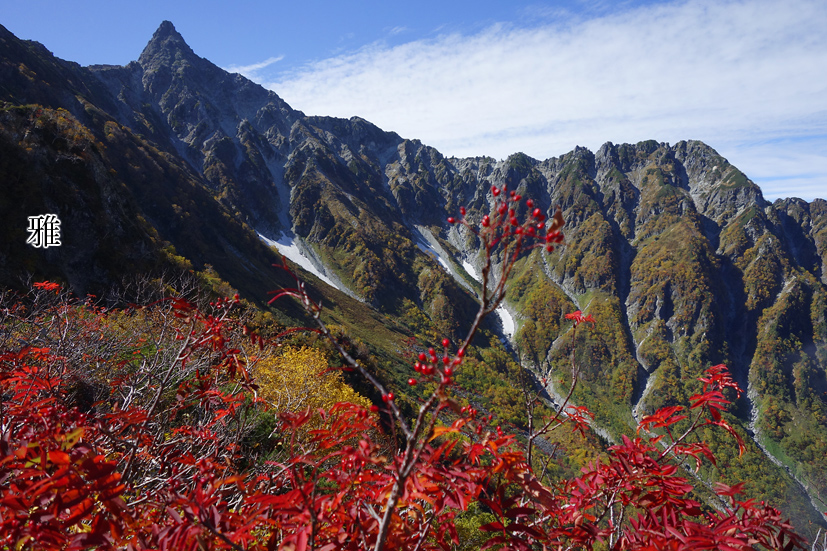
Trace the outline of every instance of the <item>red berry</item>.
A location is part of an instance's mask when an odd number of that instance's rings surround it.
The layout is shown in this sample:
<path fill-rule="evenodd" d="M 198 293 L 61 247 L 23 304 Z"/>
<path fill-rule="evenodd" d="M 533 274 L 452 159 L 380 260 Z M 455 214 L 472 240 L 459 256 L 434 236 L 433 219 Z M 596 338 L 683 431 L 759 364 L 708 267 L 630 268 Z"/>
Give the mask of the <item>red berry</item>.
<path fill-rule="evenodd" d="M 449 224 L 453 224 L 457 221 L 452 217 L 449 217 L 447 220 Z"/>
<path fill-rule="evenodd" d="M 370 411 L 374 413 L 376 413 L 379 411 L 379 407 L 376 405 L 371 405 L 370 407 Z"/>
<path fill-rule="evenodd" d="M 534 206 L 533 200 L 532 199 L 528 199 L 526 203 L 527 208 L 532 209 Z"/>
<path fill-rule="evenodd" d="M 425 362 L 426 360 L 426 355 L 423 353 L 419 353 L 418 358 L 420 362 Z"/>
<path fill-rule="evenodd" d="M 545 240 L 548 244 L 549 243 L 553 242 L 558 243 L 562 242 L 563 238 L 559 231 L 556 231 L 546 235 Z"/>
<path fill-rule="evenodd" d="M 449 356 L 445 355 L 442 359 L 443 364 L 446 365 L 451 362 Z"/>
<path fill-rule="evenodd" d="M 541 209 L 537 208 L 535 208 L 532 213 L 533 217 L 538 218 L 542 215 L 542 213 Z"/>
<path fill-rule="evenodd" d="M 488 227 L 490 223 L 490 219 L 488 215 L 484 215 L 483 219 L 482 220 L 482 226 L 484 227 Z"/>
<path fill-rule="evenodd" d="M 463 216 L 467 215 L 466 214 L 466 210 L 464 206 L 462 207 L 460 207 L 460 214 Z"/>
<path fill-rule="evenodd" d="M 442 341 L 442 346 L 446 348 L 450 345 L 450 343 L 449 339 L 445 338 Z"/>
<path fill-rule="evenodd" d="M 492 192 L 495 197 L 499 195 L 500 193 L 500 188 L 499 190 L 496 186 L 492 186 Z"/>
<path fill-rule="evenodd" d="M 394 393 L 390 392 L 387 396 L 388 401 L 393 401 L 394 399 Z"/>
<path fill-rule="evenodd" d="M 446 377 L 450 377 L 453 373 L 453 371 L 452 367 L 449 366 L 444 368 L 444 373 Z"/>
<path fill-rule="evenodd" d="M 417 384 L 417 380 L 413 378 L 409 378 L 408 380 L 408 384 L 411 386 L 415 386 Z"/>
<path fill-rule="evenodd" d="M 521 195 L 515 195 L 513 199 L 516 202 L 518 202 L 522 199 Z"/>
<path fill-rule="evenodd" d="M 434 349 L 435 348 L 429 348 L 428 352 L 431 357 L 432 358 L 436 358 L 436 353 Z"/>

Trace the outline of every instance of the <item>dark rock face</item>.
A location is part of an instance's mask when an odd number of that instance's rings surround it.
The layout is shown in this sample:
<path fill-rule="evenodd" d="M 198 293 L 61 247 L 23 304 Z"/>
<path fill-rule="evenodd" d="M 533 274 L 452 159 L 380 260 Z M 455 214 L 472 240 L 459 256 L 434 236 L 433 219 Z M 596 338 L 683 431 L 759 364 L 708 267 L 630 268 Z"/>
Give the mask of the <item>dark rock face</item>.
<path fill-rule="evenodd" d="M 134 243 L 125 258 L 135 270 L 158 242 L 197 265 L 212 264 L 233 286 L 272 261 L 255 233 L 271 238 L 286 234 L 350 293 L 391 316 L 414 306 L 446 334 L 463 326 L 473 312 L 472 268 L 479 269 L 480 244 L 471 233 L 444 221 L 465 205 L 470 221 L 478 220 L 491 204 L 490 186 L 506 186 L 531 199 L 549 216 L 559 204 L 566 219 L 566 245 L 549 255 L 536 250 L 520 261 L 508 300 L 509 311 L 522 323 L 513 338 L 528 366 L 554 367 L 566 355 L 558 340 L 566 329 L 558 310 L 587 310 L 599 320 L 601 337 L 590 342 L 595 366 L 583 372 L 589 392 L 575 396 L 597 412 L 597 423 L 616 436 L 653 407 L 688 403 L 694 378 L 710 365 L 725 362 L 749 393 L 737 413 L 758 444 L 769 442 L 795 465 L 791 472 L 816 494 L 827 495 L 827 394 L 827 202 L 790 199 L 768 203 L 751 180 L 709 146 L 697 141 L 604 145 L 595 153 L 580 147 L 564 155 L 540 161 L 518 153 L 501 162 L 490 158 L 448 158 L 416 140 L 405 140 L 358 117 L 349 120 L 304 115 L 267 90 L 196 55 L 169 21 L 162 23 L 136 62 L 123 67 L 101 66 L 82 67 L 53 58 L 42 46 L 22 43 L 0 26 L 0 98 L 7 113 L 0 118 L 0 169 L 11 175 L 8 159 L 25 158 L 22 135 L 38 124 L 29 111 L 11 115 L 11 107 L 31 103 L 62 110 L 86 133 L 59 152 L 43 141 L 33 142 L 45 157 L 64 159 L 83 168 L 65 179 L 66 188 L 97 181 L 94 192 L 71 209 L 102 209 L 115 237 Z M 775 476 L 803 518 L 817 518 L 797 482 L 766 460 L 758 476 L 733 462 L 719 475 L 728 480 Z M 103 281 L 116 270 L 92 249 L 76 251 L 79 262 L 58 263 L 83 287 L 92 276 L 81 276 L 85 265 Z M 527 322 L 551 312 L 545 333 Z M 1 252 L 7 272 L 16 269 L 11 251 Z M 77 225 L 103 242 L 92 222 Z M 752 488 L 752 495 L 770 497 L 768 488 Z M 118 212 L 143 221 L 130 226 Z M 420 249 L 436 250 L 443 265 Z M 47 159 L 37 170 L 55 172 Z"/>
<path fill-rule="evenodd" d="M 294 111 L 275 94 L 267 91 L 239 75 L 229 74 L 194 53 L 169 21 L 165 21 L 155 33 L 136 63 L 123 67 L 91 67 L 92 71 L 104 82 L 120 103 L 118 111 L 134 131 L 147 135 L 182 156 L 211 183 L 213 190 L 223 203 L 254 226 L 263 225 L 278 229 L 279 205 L 288 202 L 290 198 L 281 198 L 268 163 L 284 164 L 279 146 L 286 141 L 293 123 L 301 114 Z"/>

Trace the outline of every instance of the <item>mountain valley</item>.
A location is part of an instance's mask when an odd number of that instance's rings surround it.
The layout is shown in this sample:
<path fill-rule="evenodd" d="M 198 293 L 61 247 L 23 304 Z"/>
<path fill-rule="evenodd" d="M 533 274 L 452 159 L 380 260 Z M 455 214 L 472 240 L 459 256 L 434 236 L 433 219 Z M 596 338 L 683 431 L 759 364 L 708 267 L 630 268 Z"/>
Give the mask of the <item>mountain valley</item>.
<path fill-rule="evenodd" d="M 550 402 L 570 389 L 571 328 L 564 315 L 578 309 L 596 318 L 596 330 L 577 333 L 580 371 L 573 402 L 590 408 L 605 445 L 633 432 L 637 420 L 660 407 L 689 403 L 705 367 L 725 363 L 745 392 L 730 415 L 749 448 L 742 458 L 731 441 L 711 430 L 705 433 L 720 461 L 699 471 L 703 480 L 745 481 L 748 496 L 778 504 L 802 532 L 815 535 L 827 506 L 827 201 L 790 198 L 769 203 L 749 177 L 703 142 L 604 144 L 596 153 L 583 148 L 541 161 L 517 152 L 506 159 L 445 157 L 437 149 L 379 128 L 364 119 L 309 116 L 288 106 L 277 94 L 195 55 L 170 22 L 163 22 L 137 60 L 125 66 L 82 66 L 55 58 L 43 45 L 20 40 L 0 26 L 0 286 L 20 290 L 28 278 L 62 281 L 77 294 L 103 296 L 132 277 L 178 272 L 199 274 L 218 293 L 236 292 L 286 325 L 302 323 L 304 313 L 286 301 L 267 308 L 267 292 L 292 284 L 283 271 L 272 268 L 285 255 L 325 305 L 331 320 L 368 345 L 389 385 L 404 393 L 409 367 L 401 355 L 404 340 L 424 348 L 446 337 L 459 340 L 474 317 L 485 253 L 477 236 L 464 225 L 447 223 L 465 206 L 468 223 L 477 224 L 493 205 L 492 185 L 526 196 L 548 217 L 559 207 L 565 220 L 565 244 L 550 253 L 539 247 L 526 253 L 516 263 L 504 303 L 476 343 L 492 359 L 491 371 L 508 373 L 507 362 L 532 371 L 545 386 Z M 57 213 L 63 228 L 63 246 L 39 250 L 26 245 L 26 216 Z M 494 378 L 482 369 L 465 375 L 465 388 L 482 389 Z M 515 431 L 525 430 L 517 415 L 509 422 Z"/>

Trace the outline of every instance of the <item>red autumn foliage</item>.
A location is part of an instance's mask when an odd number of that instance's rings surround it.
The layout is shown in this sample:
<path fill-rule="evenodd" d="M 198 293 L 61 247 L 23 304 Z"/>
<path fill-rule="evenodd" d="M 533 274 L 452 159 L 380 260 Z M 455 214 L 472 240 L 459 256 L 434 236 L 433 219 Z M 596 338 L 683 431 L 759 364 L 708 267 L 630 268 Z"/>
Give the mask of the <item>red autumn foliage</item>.
<path fill-rule="evenodd" d="M 580 310 L 565 315 L 565 318 L 574 322 L 574 326 L 577 327 L 579 324 L 584 322 L 589 323 L 594 327 L 596 323 L 595 319 L 590 314 L 585 316 L 583 314 Z"/>
<path fill-rule="evenodd" d="M 460 221 L 481 240 L 486 252 L 480 311 L 467 336 L 452 355 L 446 338 L 442 357 L 433 349 L 419 355 L 413 369 L 435 388 L 412 418 L 404 416 L 386 386 L 342 349 L 319 318 L 320 306 L 311 300 L 301 283 L 275 295 L 296 297 L 318 322 L 317 332 L 331 339 L 349 366 L 368 378 L 384 401 L 368 409 L 341 402 L 328 411 L 283 413 L 278 417 L 279 450 L 269 460 L 251 464 L 240 445 L 244 417 L 260 406 L 238 337 L 264 348 L 266 341 L 232 321 L 228 314 L 238 299 L 218 301 L 209 315 L 184 298 L 168 301 L 169 311 L 178 320 L 175 355 L 154 366 L 152 385 L 143 385 L 144 400 L 133 398 L 147 372 L 127 369 L 136 364 L 123 361 L 106 400 L 84 410 L 70 399 L 74 372 L 101 359 L 91 353 L 70 361 L 58 351 L 29 345 L 7 346 L 0 359 L 0 549 L 320 550 L 349 549 L 451 549 L 458 539 L 453 518 L 477 501 L 496 517 L 479 529 L 490 536 L 483 549 L 590 549 L 599 543 L 609 549 L 802 549 L 803 542 L 774 507 L 736 499 L 741 487 L 715 486 L 722 501 L 716 508 L 706 508 L 694 498 L 685 463 L 716 460 L 707 446 L 689 439 L 700 426 L 715 425 L 739 437 L 722 415 L 730 404 L 723 391 L 737 388 L 723 365 L 710 368 L 702 379 L 704 391 L 692 397 L 690 408 L 668 407 L 642 419 L 636 436 L 610 448 L 608 458 L 584 468 L 580 476 L 551 487 L 540 482 L 516 439 L 452 398 L 453 378 L 483 317 L 501 304 L 509 272 L 517 258 L 531 248 L 562 242 L 562 217 L 558 209 L 547 228 L 544 214 L 529 204 L 530 217 L 521 223 L 512 207 L 523 199 L 504 188 L 494 188 L 495 208 L 476 225 Z M 566 423 L 587 432 L 591 417 L 587 409 L 566 403 L 555 418 L 542 422 L 544 431 Z M 27 324 L 69 321 L 66 301 L 32 314 L 17 308 L 6 310 Z M 91 308 L 80 322 L 92 334 L 107 312 Z M 380 432 L 377 413 L 388 418 L 390 447 L 370 437 Z M 502 260 L 499 279 L 490 283 L 495 249 Z M 568 316 L 575 324 L 596 321 L 578 311 Z M 672 435 L 676 423 L 691 419 L 681 435 Z M 40 291 L 61 291 L 52 284 L 38 284 Z M 135 349 L 147 358 L 152 351 Z"/>
<path fill-rule="evenodd" d="M 33 287 L 39 289 L 58 292 L 61 287 L 58 283 L 45 281 L 43 282 L 37 282 L 33 283 Z"/>

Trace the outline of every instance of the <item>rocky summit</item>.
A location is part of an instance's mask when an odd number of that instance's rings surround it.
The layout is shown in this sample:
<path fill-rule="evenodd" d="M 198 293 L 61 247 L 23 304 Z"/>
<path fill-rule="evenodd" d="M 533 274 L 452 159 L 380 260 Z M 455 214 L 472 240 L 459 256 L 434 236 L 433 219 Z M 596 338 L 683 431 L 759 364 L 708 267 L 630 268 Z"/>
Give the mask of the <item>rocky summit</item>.
<path fill-rule="evenodd" d="M 609 444 L 634 429 L 635 421 L 658 407 L 690 403 L 698 377 L 708 366 L 725 362 L 746 392 L 731 415 L 749 447 L 742 458 L 716 433 L 708 436 L 721 460 L 698 474 L 706 480 L 747 481 L 748 496 L 779 503 L 800 527 L 820 525 L 827 490 L 827 201 L 786 199 L 769 203 L 748 176 L 702 142 L 606 144 L 595 153 L 584 148 L 541 161 L 517 152 L 506 159 L 448 157 L 417 140 L 404 139 L 365 120 L 310 116 L 291 108 L 276 94 L 195 54 L 170 22 L 163 22 L 136 61 L 124 66 L 82 66 L 55 58 L 43 45 L 20 40 L 0 26 L 0 284 L 16 289 L 27 275 L 67 282 L 79 294 L 104 292 L 130 275 L 171 270 L 208 274 L 263 306 L 268 291 L 284 282 L 272 267 L 284 253 L 345 324 L 374 349 L 390 350 L 387 341 L 400 336 L 459 335 L 473 317 L 484 255 L 479 239 L 464 226 L 446 222 L 464 206 L 467 220 L 476 224 L 492 205 L 491 186 L 505 186 L 530 199 L 548 217 L 560 206 L 565 220 L 565 244 L 550 253 L 537 248 L 517 261 L 504 307 L 487 328 L 522 367 L 543 376 L 550 403 L 571 384 L 562 373 L 569 356 L 565 314 L 579 309 L 594 316 L 599 330 L 583 337 L 587 350 L 573 400 L 595 412 L 595 426 Z M 60 248 L 36 249 L 26 245 L 26 216 L 55 212 L 63 222 L 64 240 Z M 401 377 L 398 354 L 387 352 L 387 378 Z M 392 335 L 370 330 L 358 320 L 378 320 Z"/>

